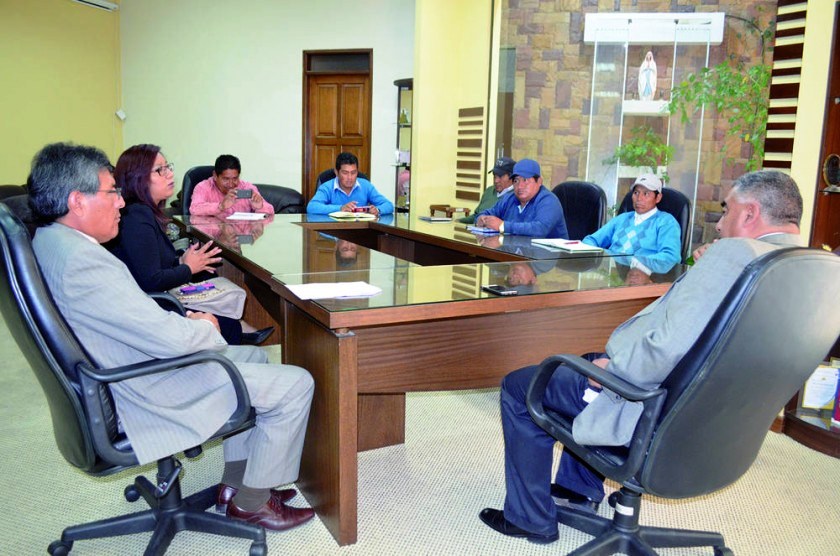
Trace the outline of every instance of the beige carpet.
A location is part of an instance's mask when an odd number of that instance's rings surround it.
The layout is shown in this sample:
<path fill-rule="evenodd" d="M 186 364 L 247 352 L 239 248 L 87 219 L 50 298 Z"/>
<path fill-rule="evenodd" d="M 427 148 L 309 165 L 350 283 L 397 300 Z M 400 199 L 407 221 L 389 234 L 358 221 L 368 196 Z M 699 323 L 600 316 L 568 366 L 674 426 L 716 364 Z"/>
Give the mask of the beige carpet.
<path fill-rule="evenodd" d="M 503 448 L 499 421 L 497 389 L 456 393 L 409 394 L 407 406 L 407 441 L 404 445 L 362 453 L 359 457 L 359 543 L 340 549 L 318 519 L 288 533 L 268 533 L 269 554 L 281 555 L 514 555 L 563 555 L 586 541 L 587 537 L 562 526 L 560 541 L 546 547 L 504 537 L 485 527 L 476 516 L 486 506 L 501 507 L 504 495 Z M 648 499 L 643 503 L 642 516 L 644 524 L 718 530 L 737 555 L 840 555 L 840 461 L 806 449 L 786 437 L 770 433 L 752 470 L 733 486 L 703 498 L 678 501 Z M 0 385 L 5 398 L 0 411 L 0 446 L 3 518 L 0 522 L 0 555 L 42 554 L 65 526 L 137 510 L 142 505 L 125 502 L 121 491 L 133 478 L 134 472 L 97 480 L 73 469 L 59 455 L 54 444 L 48 411 L 39 387 L 4 326 L 0 325 L 0 353 L 4 362 Z M 177 536 L 169 555 L 210 555 L 247 554 L 248 542 L 188 533 Z M 187 494 L 218 480 L 221 463 L 221 447 L 216 445 L 185 465 L 184 489 Z M 77 541 L 73 555 L 141 554 L 149 537 L 148 533 L 101 541 Z M 664 550 L 661 554 L 673 556 L 711 554 L 711 549 Z M 299 495 L 292 504 L 307 504 Z M 607 516 L 606 504 L 600 511 Z"/>

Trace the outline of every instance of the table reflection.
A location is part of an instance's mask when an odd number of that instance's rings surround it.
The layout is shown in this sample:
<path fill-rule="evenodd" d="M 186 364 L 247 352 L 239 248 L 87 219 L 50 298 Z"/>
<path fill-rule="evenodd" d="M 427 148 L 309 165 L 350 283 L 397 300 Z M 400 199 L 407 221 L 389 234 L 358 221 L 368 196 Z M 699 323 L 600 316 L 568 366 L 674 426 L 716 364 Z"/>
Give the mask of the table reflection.
<path fill-rule="evenodd" d="M 666 272 L 645 274 L 639 266 L 631 267 L 618 261 L 615 256 L 570 259 L 525 261 L 430 267 L 410 266 L 391 269 L 369 269 L 366 281 L 382 289 L 382 294 L 366 299 L 324 299 L 311 301 L 330 311 L 343 311 L 361 308 L 379 308 L 493 298 L 497 296 L 481 289 L 483 285 L 502 284 L 515 288 L 520 295 L 534 295 L 630 287 L 642 287 L 649 284 L 672 281 L 686 270 L 684 266 L 676 265 Z M 284 284 L 295 284 L 358 281 L 360 276 L 356 271 L 335 271 L 335 272 L 278 274 L 273 278 Z"/>

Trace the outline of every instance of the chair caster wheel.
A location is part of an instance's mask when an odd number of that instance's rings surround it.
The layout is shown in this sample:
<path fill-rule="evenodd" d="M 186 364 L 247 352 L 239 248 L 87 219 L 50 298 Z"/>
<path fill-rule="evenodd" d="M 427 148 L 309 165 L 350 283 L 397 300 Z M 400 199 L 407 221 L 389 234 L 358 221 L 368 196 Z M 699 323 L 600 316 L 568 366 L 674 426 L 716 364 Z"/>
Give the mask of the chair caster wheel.
<path fill-rule="evenodd" d="M 265 542 L 255 542 L 251 546 L 249 552 L 249 556 L 267 556 L 267 546 Z"/>
<path fill-rule="evenodd" d="M 140 494 L 138 490 L 134 484 L 129 484 L 124 490 L 124 495 L 125 499 L 129 502 L 136 502 L 140 498 Z"/>
<path fill-rule="evenodd" d="M 61 540 L 57 540 L 48 545 L 48 553 L 53 556 L 65 556 L 69 554 L 72 548 L 72 541 L 66 542 Z"/>
<path fill-rule="evenodd" d="M 714 549 L 714 556 L 734 556 L 734 552 L 729 548 L 724 546 L 725 547 L 713 547 Z"/>

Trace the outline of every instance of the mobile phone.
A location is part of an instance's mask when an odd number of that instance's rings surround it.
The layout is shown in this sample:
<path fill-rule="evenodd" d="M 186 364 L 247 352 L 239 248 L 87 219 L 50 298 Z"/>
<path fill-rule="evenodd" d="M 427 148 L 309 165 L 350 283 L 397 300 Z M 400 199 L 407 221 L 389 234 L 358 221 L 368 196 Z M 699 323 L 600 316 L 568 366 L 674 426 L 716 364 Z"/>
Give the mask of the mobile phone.
<path fill-rule="evenodd" d="M 239 199 L 249 199 L 253 197 L 253 192 L 251 189 L 237 188 L 236 190 L 235 197 Z"/>
<path fill-rule="evenodd" d="M 482 290 L 501 296 L 514 296 L 518 294 L 518 291 L 512 288 L 507 287 L 503 285 L 486 285 L 482 286 Z"/>
<path fill-rule="evenodd" d="M 185 286 L 180 288 L 179 291 L 183 294 L 190 294 L 199 293 L 210 290 L 214 289 L 215 285 L 211 283 L 207 283 L 203 284 L 197 284 Z"/>
<path fill-rule="evenodd" d="M 237 241 L 240 245 L 247 244 L 253 244 L 254 240 L 253 235 L 249 234 L 242 234 L 235 237 L 237 237 Z"/>
<path fill-rule="evenodd" d="M 358 206 L 353 209 L 353 212 L 370 212 L 370 206 Z"/>

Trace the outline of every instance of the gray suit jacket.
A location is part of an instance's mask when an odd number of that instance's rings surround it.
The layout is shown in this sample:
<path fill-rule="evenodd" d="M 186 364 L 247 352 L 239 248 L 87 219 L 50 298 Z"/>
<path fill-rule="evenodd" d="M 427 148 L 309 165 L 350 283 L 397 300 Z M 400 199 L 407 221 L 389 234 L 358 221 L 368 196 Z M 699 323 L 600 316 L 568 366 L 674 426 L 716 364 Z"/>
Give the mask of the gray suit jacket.
<path fill-rule="evenodd" d="M 105 367 L 115 367 L 152 359 L 185 355 L 201 350 L 224 350 L 228 344 L 208 321 L 191 320 L 163 310 L 141 290 L 124 264 L 92 239 L 69 227 L 55 223 L 37 231 L 33 245 L 41 270 L 59 309 L 83 346 L 96 363 Z M 216 431 L 235 409 L 235 397 L 227 375 L 217 364 L 206 364 L 115 383 L 111 388 L 121 422 L 141 463 L 146 463 L 199 444 Z"/>
<path fill-rule="evenodd" d="M 783 246 L 800 245 L 799 235 L 775 234 L 757 240 L 741 238 L 723 239 L 713 244 L 699 261 L 660 298 L 619 326 L 612 334 L 605 349 L 610 359 L 607 370 L 642 388 L 651 389 L 658 387 L 694 343 L 743 269 L 758 256 Z M 629 443 L 643 407 L 637 402 L 630 403 L 605 388 L 573 421 L 573 436 L 578 443 L 590 445 L 624 445 Z"/>

